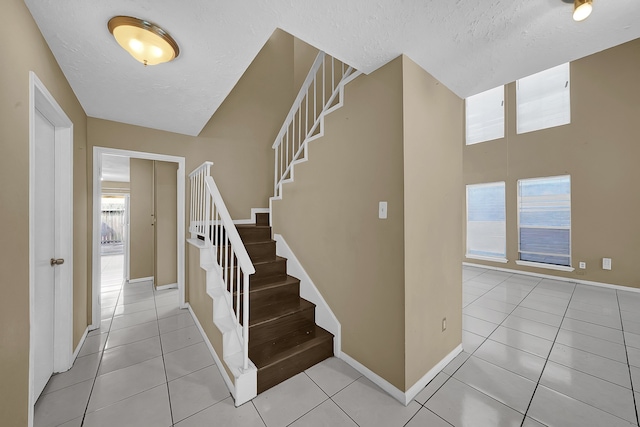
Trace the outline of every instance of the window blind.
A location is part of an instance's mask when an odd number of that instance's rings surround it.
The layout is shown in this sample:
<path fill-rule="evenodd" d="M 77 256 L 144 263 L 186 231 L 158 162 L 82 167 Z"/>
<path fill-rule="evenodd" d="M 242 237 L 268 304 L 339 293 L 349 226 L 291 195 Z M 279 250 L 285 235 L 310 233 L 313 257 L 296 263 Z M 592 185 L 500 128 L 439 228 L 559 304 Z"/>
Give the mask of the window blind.
<path fill-rule="evenodd" d="M 466 145 L 470 145 L 486 141 L 504 137 L 504 86 L 501 86 L 469 97 L 465 99 L 466 122 Z"/>
<path fill-rule="evenodd" d="M 482 184 L 467 185 L 467 255 L 472 255 L 485 257 L 506 258 L 505 186 L 504 182 Z"/>
<path fill-rule="evenodd" d="M 570 123 L 570 71 L 569 62 L 518 80 L 516 84 L 517 112 L 517 133 L 519 134 L 562 125 Z"/>
<path fill-rule="evenodd" d="M 518 180 L 518 208 L 519 246 L 520 260 L 566 266 L 571 266 L 571 209 L 570 176 L 560 176 L 556 177 Z"/>

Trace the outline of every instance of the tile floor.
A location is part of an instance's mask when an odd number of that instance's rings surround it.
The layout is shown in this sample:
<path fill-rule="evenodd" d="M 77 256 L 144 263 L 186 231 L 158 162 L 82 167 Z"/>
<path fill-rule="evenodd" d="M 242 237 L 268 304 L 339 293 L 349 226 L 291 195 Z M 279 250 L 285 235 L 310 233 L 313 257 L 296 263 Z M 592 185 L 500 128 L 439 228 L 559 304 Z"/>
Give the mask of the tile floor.
<path fill-rule="evenodd" d="M 334 357 L 275 387 L 236 409 L 220 374 L 188 312 L 178 309 L 176 290 L 154 291 L 149 283 L 124 286 L 108 277 L 118 271 L 121 256 L 103 259 L 103 321 L 100 329 L 89 335 L 71 371 L 53 376 L 36 405 L 36 426 L 169 426 L 184 427 L 207 426 L 410 426 L 603 426 L 638 425 L 635 401 L 640 395 L 633 390 L 640 389 L 640 294 L 492 271 L 473 267 L 463 267 L 463 351 L 430 382 L 406 408 L 344 362 Z"/>

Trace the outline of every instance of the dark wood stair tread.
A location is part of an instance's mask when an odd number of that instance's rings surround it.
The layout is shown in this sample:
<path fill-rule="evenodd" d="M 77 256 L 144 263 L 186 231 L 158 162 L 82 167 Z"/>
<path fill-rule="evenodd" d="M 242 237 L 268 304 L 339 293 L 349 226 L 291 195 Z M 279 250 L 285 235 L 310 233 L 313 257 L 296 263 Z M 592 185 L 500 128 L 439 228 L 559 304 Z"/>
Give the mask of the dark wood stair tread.
<path fill-rule="evenodd" d="M 250 277 L 250 286 L 256 286 L 276 280 L 283 280 L 286 276 L 286 265 L 287 259 L 279 256 L 276 256 L 274 260 L 253 262 L 256 272 Z"/>
<path fill-rule="evenodd" d="M 249 293 L 264 291 L 272 289 L 283 286 L 293 285 L 299 283 L 300 281 L 298 278 L 288 275 L 285 277 L 274 277 L 273 280 L 255 281 L 258 283 L 250 282 L 250 288 Z"/>
<path fill-rule="evenodd" d="M 296 313 L 311 309 L 315 309 L 315 304 L 301 298 L 299 298 L 298 304 L 277 305 L 277 304 L 258 307 L 254 308 L 250 307 L 251 314 L 249 322 L 250 328 L 253 328 Z"/>
<path fill-rule="evenodd" d="M 250 348 L 249 353 L 251 359 L 258 369 L 265 368 L 301 353 L 325 341 L 330 341 L 333 346 L 333 335 L 319 326 L 315 325 L 311 331 L 303 330 L 298 330 L 288 334 Z"/>

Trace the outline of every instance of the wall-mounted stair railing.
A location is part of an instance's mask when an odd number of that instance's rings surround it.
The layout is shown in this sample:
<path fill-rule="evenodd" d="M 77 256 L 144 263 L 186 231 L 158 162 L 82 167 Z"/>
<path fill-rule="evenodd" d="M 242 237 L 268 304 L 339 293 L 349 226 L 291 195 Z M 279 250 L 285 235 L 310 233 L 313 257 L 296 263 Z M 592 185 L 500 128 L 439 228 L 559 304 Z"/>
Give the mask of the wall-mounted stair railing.
<path fill-rule="evenodd" d="M 350 66 L 320 51 L 317 56 L 280 130 L 272 147 L 275 151 L 274 194 L 276 198 L 281 197 L 282 183 L 293 179 L 293 167 L 296 162 L 307 158 L 307 143 L 323 135 L 324 116 L 340 106 L 340 94 L 345 84 L 360 74 Z"/>

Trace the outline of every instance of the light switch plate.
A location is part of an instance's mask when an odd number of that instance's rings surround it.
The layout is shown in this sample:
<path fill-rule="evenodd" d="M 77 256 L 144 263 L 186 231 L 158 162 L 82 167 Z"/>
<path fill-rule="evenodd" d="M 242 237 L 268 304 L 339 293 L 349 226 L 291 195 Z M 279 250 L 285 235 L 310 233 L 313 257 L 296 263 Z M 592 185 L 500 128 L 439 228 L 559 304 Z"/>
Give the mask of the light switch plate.
<path fill-rule="evenodd" d="M 603 258 L 602 261 L 602 268 L 605 270 L 611 270 L 612 268 L 612 262 L 611 258 Z"/>
<path fill-rule="evenodd" d="M 579 262 L 579 268 L 582 269 L 586 269 L 586 262 Z"/>
<path fill-rule="evenodd" d="M 379 204 L 379 219 L 387 219 L 387 202 L 385 201 L 380 201 Z"/>

